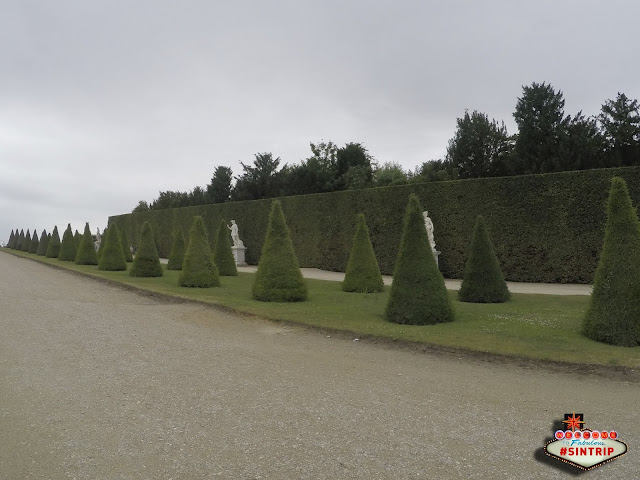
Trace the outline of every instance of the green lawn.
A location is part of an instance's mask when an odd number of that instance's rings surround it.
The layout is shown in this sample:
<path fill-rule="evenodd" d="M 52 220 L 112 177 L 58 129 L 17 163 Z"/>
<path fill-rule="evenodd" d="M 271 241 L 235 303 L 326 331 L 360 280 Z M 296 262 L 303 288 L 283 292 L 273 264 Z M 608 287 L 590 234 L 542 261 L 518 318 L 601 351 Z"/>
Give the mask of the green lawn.
<path fill-rule="evenodd" d="M 255 301 L 250 297 L 254 274 L 242 273 L 237 277 L 221 277 L 221 287 L 204 289 L 178 287 L 178 271 L 166 271 L 163 278 L 131 278 L 127 272 L 101 272 L 94 266 L 82 266 L 21 252 L 10 251 L 29 258 L 159 293 L 203 301 L 278 321 L 284 321 L 349 332 L 361 337 L 368 336 L 427 344 L 486 353 L 524 357 L 532 359 L 640 368 L 640 347 L 631 348 L 610 346 L 587 339 L 579 333 L 589 297 L 522 294 L 512 294 L 512 300 L 503 304 L 472 304 L 457 302 L 457 292 L 449 291 L 454 304 L 455 322 L 430 326 L 411 326 L 388 323 L 382 318 L 390 287 L 381 293 L 361 294 L 342 292 L 338 282 L 307 279 L 309 290 L 309 300 L 301 303 L 267 303 Z"/>

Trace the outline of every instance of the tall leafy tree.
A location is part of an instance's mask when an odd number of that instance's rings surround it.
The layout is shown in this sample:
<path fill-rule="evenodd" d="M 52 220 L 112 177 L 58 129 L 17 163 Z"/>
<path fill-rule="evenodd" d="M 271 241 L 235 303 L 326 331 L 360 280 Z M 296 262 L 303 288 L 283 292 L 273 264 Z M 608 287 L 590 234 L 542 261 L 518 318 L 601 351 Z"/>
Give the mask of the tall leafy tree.
<path fill-rule="evenodd" d="M 229 201 L 231 197 L 232 187 L 232 181 L 233 177 L 231 168 L 224 166 L 217 166 L 214 171 L 211 181 L 207 186 L 207 193 L 210 203 L 221 203 Z"/>
<path fill-rule="evenodd" d="M 281 194 L 283 176 L 280 169 L 280 163 L 281 161 L 279 157 L 274 159 L 271 153 L 257 153 L 253 165 L 247 165 L 240 161 L 244 173 L 237 180 L 233 193 L 234 200 L 250 200 L 275 197 Z"/>
<path fill-rule="evenodd" d="M 337 190 L 366 188 L 373 186 L 373 171 L 375 159 L 371 156 L 366 148 L 360 143 L 356 143 L 350 142 L 343 147 L 337 149 L 336 158 Z"/>
<path fill-rule="evenodd" d="M 637 100 L 632 100 L 622 93 L 618 93 L 616 100 L 607 100 L 602 106 L 599 118 L 607 143 L 611 164 L 625 166 L 640 165 L 640 107 Z"/>
<path fill-rule="evenodd" d="M 373 178 L 374 186 L 379 187 L 399 185 L 406 184 L 408 181 L 408 177 L 401 165 L 395 162 L 386 162 L 381 166 L 375 169 Z"/>
<path fill-rule="evenodd" d="M 580 170 L 607 167 L 605 152 L 606 146 L 605 139 L 599 128 L 595 117 L 585 117 L 580 111 L 576 116 L 570 117 L 567 126 L 565 138 L 561 146 L 560 163 L 559 161 L 560 170 Z"/>
<path fill-rule="evenodd" d="M 447 160 L 458 172 L 460 178 L 472 178 L 494 176 L 505 173 L 507 166 L 507 158 L 511 152 L 510 139 L 504 121 L 500 124 L 494 120 L 490 120 L 486 114 L 476 111 L 470 115 L 466 110 L 464 116 L 457 119 L 457 128 L 453 138 L 449 142 L 447 150 Z"/>
<path fill-rule="evenodd" d="M 132 211 L 132 213 L 143 212 L 151 210 L 149 205 L 146 201 L 142 200 L 140 200 L 138 204 Z"/>
<path fill-rule="evenodd" d="M 562 91 L 556 91 L 550 84 L 533 82 L 531 86 L 524 86 L 522 97 L 518 98 L 513 116 L 518 126 L 518 133 L 515 144 L 515 151 L 517 162 L 514 169 L 516 174 L 543 173 L 561 170 L 561 154 L 562 144 L 565 139 L 569 118 L 564 116 L 564 107 L 565 103 Z"/>

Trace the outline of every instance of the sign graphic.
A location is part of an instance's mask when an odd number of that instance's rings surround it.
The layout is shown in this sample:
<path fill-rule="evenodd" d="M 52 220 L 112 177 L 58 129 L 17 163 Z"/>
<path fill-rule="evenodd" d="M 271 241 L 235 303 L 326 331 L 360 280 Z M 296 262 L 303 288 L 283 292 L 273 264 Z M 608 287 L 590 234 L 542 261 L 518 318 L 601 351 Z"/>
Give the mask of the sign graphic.
<path fill-rule="evenodd" d="M 625 454 L 628 448 L 627 444 L 619 440 L 616 430 L 594 430 L 583 428 L 584 423 L 584 415 L 573 412 L 572 414 L 564 414 L 564 430 L 557 430 L 554 436 L 555 438 L 547 443 L 544 448 L 545 454 L 584 470 L 590 470 L 615 459 Z"/>

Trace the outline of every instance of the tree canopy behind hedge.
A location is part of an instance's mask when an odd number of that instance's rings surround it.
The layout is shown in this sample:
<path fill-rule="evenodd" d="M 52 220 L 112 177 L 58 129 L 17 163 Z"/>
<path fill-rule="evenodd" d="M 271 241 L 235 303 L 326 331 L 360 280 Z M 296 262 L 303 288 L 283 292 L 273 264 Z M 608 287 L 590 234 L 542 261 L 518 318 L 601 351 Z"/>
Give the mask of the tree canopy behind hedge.
<path fill-rule="evenodd" d="M 592 283 L 604 235 L 605 212 L 602 207 L 606 202 L 610 179 L 620 175 L 627 183 L 634 204 L 640 204 L 640 166 L 539 175 L 476 179 L 407 185 L 282 198 L 282 207 L 287 219 L 295 252 L 302 267 L 311 267 L 334 271 L 345 271 L 355 229 L 352 218 L 358 213 L 364 213 L 380 269 L 383 274 L 392 274 L 395 263 L 406 199 L 410 193 L 416 193 L 434 221 L 435 239 L 440 251 L 440 270 L 446 278 L 463 278 L 466 250 L 477 216 L 482 215 L 493 234 L 492 241 L 506 281 Z M 246 259 L 249 264 L 258 264 L 266 232 L 270 199 L 140 212 L 110 217 L 110 221 L 126 229 L 129 238 L 138 239 L 143 221 L 150 221 L 157 235 L 158 248 L 162 256 L 168 256 L 172 243 L 172 234 L 179 225 L 187 232 L 195 215 L 203 216 L 208 236 L 212 239 L 222 218 L 234 218 L 242 228 L 242 239 L 247 248 Z"/>

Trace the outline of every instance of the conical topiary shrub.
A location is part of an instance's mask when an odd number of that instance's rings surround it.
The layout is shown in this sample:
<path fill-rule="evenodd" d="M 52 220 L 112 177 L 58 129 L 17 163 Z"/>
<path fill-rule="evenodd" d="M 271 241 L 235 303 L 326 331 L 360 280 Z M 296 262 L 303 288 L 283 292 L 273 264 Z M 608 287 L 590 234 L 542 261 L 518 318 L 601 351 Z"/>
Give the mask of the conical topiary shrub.
<path fill-rule="evenodd" d="M 46 253 L 49 241 L 49 236 L 44 228 L 41 234 L 39 245 L 37 251 L 36 250 L 36 255 L 42 256 L 46 255 Z"/>
<path fill-rule="evenodd" d="M 39 246 L 39 239 L 36 231 L 34 230 L 31 240 L 30 246 L 29 249 L 29 253 L 36 254 L 37 250 Z"/>
<path fill-rule="evenodd" d="M 131 252 L 131 247 L 127 236 L 125 230 L 124 232 L 124 228 L 120 233 L 120 238 L 122 247 L 126 262 L 133 262 L 133 256 Z"/>
<path fill-rule="evenodd" d="M 127 269 L 126 263 L 122 247 L 118 230 L 116 226 L 112 225 L 103 233 L 101 241 L 102 254 L 98 258 L 98 270 L 115 271 L 123 271 Z"/>
<path fill-rule="evenodd" d="M 61 261 L 75 261 L 77 250 L 75 240 L 70 224 L 69 224 L 63 235 L 60 251 L 58 258 Z"/>
<path fill-rule="evenodd" d="M 169 257 L 167 266 L 167 270 L 182 270 L 185 253 L 186 243 L 183 231 L 180 225 L 176 230 L 174 234 L 172 249 Z"/>
<path fill-rule="evenodd" d="M 14 248 L 15 242 L 15 235 L 13 230 L 12 229 L 7 245 L 8 248 Z"/>
<path fill-rule="evenodd" d="M 281 205 L 278 200 L 274 200 L 270 211 L 268 228 L 252 290 L 253 298 L 260 301 L 290 302 L 307 300 L 307 287 L 301 274 Z"/>
<path fill-rule="evenodd" d="M 48 243 L 46 254 L 46 258 L 58 258 L 61 247 L 61 243 L 58 231 L 57 226 L 54 226 L 54 228 Z"/>
<path fill-rule="evenodd" d="M 594 340 L 618 346 L 635 346 L 640 344 L 640 224 L 630 198 L 626 184 L 622 178 L 613 177 L 607 207 L 607 220 L 605 230 L 604 242 L 595 276 L 593 289 L 583 326 L 584 335 Z"/>
<path fill-rule="evenodd" d="M 83 233 L 75 260 L 75 263 L 79 265 L 98 265 L 98 258 L 91 231 L 89 227 L 89 223 L 87 222 Z"/>
<path fill-rule="evenodd" d="M 343 291 L 348 292 L 361 292 L 365 293 L 380 292 L 384 290 L 384 285 L 382 277 L 373 248 L 366 223 L 364 214 L 358 214 L 356 217 L 356 231 L 343 282 L 341 286 Z"/>
<path fill-rule="evenodd" d="M 220 282 L 217 269 L 212 260 L 211 251 L 207 239 L 204 223 L 201 216 L 195 216 L 192 224 L 188 246 L 184 258 L 182 271 L 179 277 L 179 285 L 186 287 L 199 287 L 203 288 L 220 286 Z"/>
<path fill-rule="evenodd" d="M 443 277 L 438 268 L 429 243 L 419 200 L 415 194 L 411 194 L 406 211 L 401 241 L 393 276 L 393 281 L 390 294 L 385 312 L 385 318 L 389 321 L 402 324 L 424 325 L 453 321 L 453 309 L 445 285 Z"/>
<path fill-rule="evenodd" d="M 21 250 L 24 252 L 28 252 L 30 247 L 31 241 L 31 236 L 29 228 L 26 233 L 23 241 Z"/>
<path fill-rule="evenodd" d="M 216 233 L 216 241 L 214 246 L 213 257 L 214 262 L 218 270 L 219 275 L 224 276 L 237 276 L 238 272 L 232 250 L 231 249 L 230 235 L 229 230 L 225 221 L 222 219 Z"/>
<path fill-rule="evenodd" d="M 500 303 L 509 300 L 510 294 L 493 247 L 483 216 L 478 216 L 474 227 L 462 283 L 458 295 L 459 301 L 477 303 Z"/>
<path fill-rule="evenodd" d="M 15 249 L 21 252 L 25 238 L 25 235 L 23 229 L 21 229 L 19 234 L 17 237 Z"/>
<path fill-rule="evenodd" d="M 136 277 L 156 277 L 163 276 L 163 270 L 160 263 L 150 223 L 145 221 L 142 228 L 139 246 L 130 271 L 130 275 Z"/>
<path fill-rule="evenodd" d="M 108 232 L 108 227 L 106 227 L 103 232 L 101 237 L 101 241 L 97 251 L 98 259 L 100 259 L 105 245 Z"/>
<path fill-rule="evenodd" d="M 74 234 L 74 239 L 76 247 L 76 253 L 79 248 L 80 244 L 82 240 L 82 235 L 76 230 Z"/>

